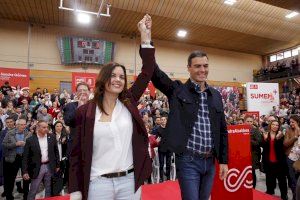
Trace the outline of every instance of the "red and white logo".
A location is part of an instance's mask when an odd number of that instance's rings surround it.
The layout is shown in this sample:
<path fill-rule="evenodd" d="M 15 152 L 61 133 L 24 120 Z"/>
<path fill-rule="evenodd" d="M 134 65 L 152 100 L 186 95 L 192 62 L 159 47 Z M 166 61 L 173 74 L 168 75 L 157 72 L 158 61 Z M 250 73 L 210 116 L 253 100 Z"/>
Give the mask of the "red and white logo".
<path fill-rule="evenodd" d="M 247 175 L 252 174 L 252 166 L 248 166 L 241 172 L 235 168 L 231 168 L 228 172 L 226 179 L 224 179 L 224 185 L 225 189 L 229 192 L 235 192 L 241 188 L 242 187 L 249 189 L 253 187 L 252 184 L 253 182 L 250 176 Z M 249 177 L 249 181 L 248 179 Z"/>
<path fill-rule="evenodd" d="M 258 85 L 256 84 L 251 84 L 250 87 L 250 89 L 258 89 Z"/>

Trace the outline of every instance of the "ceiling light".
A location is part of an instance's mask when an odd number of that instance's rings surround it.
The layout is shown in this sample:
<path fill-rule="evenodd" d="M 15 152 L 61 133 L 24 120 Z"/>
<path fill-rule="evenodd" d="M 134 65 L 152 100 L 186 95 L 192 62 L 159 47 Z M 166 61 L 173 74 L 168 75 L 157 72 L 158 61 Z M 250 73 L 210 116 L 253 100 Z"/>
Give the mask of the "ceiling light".
<path fill-rule="evenodd" d="M 234 0 L 225 0 L 224 3 L 228 5 L 232 5 L 236 3 L 238 1 Z"/>
<path fill-rule="evenodd" d="M 86 24 L 90 23 L 91 19 L 90 15 L 89 15 L 85 13 L 77 13 L 77 18 L 78 22 L 83 23 L 81 24 Z"/>
<path fill-rule="evenodd" d="M 285 16 L 285 17 L 289 19 L 294 17 L 298 15 L 300 13 L 296 12 L 293 12 L 289 14 Z"/>
<path fill-rule="evenodd" d="M 187 31 L 183 30 L 179 30 L 177 33 L 178 38 L 179 37 L 183 37 L 181 38 L 186 37 Z"/>

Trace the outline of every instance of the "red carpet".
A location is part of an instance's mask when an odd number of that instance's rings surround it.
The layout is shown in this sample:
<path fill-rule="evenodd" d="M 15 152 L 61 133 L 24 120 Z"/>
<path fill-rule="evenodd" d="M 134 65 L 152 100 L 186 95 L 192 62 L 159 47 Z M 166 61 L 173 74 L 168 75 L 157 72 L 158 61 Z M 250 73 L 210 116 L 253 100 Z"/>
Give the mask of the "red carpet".
<path fill-rule="evenodd" d="M 160 184 L 144 185 L 142 188 L 142 200 L 181 200 L 180 190 L 179 187 L 178 182 L 170 181 L 168 181 Z M 255 190 L 253 190 L 253 199 L 256 200 L 279 200 L 280 198 L 265 194 L 265 193 Z M 54 197 L 43 199 L 46 200 L 69 200 L 69 196 L 60 196 L 56 197 Z"/>

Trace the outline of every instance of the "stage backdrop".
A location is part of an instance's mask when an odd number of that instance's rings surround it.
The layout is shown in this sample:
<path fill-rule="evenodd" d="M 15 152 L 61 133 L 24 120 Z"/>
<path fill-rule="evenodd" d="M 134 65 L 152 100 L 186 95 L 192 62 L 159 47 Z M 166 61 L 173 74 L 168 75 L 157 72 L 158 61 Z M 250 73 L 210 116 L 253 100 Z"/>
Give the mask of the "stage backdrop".
<path fill-rule="evenodd" d="M 23 91 L 24 89 L 28 90 L 29 88 L 30 73 L 29 69 L 25 69 L 9 68 L 4 68 L 0 67 L 0 85 L 1 87 L 4 83 L 4 82 L 8 81 L 11 87 L 13 87 L 14 90 L 17 85 L 20 85 Z"/>
<path fill-rule="evenodd" d="M 279 84 L 277 83 L 248 83 L 246 84 L 247 94 L 247 110 L 250 111 L 259 111 L 260 115 L 269 115 L 272 108 L 274 106 L 278 107 L 279 105 Z"/>
<path fill-rule="evenodd" d="M 95 86 L 95 84 L 98 74 L 94 73 L 79 73 L 73 72 L 72 75 L 72 91 L 75 92 L 76 92 L 76 85 L 81 82 L 84 82 L 88 84 L 92 90 Z"/>
<path fill-rule="evenodd" d="M 223 182 L 219 178 L 219 173 L 218 164 L 217 166 L 215 179 L 211 197 L 212 200 L 228 199 L 229 200 L 241 199 L 246 200 L 253 200 L 252 185 L 252 174 L 250 142 L 250 126 L 246 125 L 234 125 L 232 126 L 228 126 L 228 156 L 228 169 L 229 169 L 227 178 Z"/>

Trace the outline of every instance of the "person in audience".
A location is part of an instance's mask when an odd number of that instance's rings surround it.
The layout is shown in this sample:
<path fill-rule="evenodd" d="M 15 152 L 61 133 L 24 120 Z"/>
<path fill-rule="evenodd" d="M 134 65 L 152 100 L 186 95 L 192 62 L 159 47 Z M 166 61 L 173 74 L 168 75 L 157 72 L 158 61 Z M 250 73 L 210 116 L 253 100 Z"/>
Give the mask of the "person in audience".
<path fill-rule="evenodd" d="M 26 140 L 23 155 L 22 165 L 22 169 L 23 179 L 27 181 L 29 180 L 31 181 L 30 188 L 27 198 L 29 200 L 34 200 L 38 190 L 41 182 L 43 181 L 45 189 L 45 197 L 51 197 L 51 178 L 54 173 L 59 171 L 60 162 L 59 161 L 59 153 L 56 140 L 54 134 L 49 134 L 48 123 L 49 122 L 41 120 L 37 122 L 36 130 L 36 134 L 34 134 Z"/>
<path fill-rule="evenodd" d="M 260 148 L 262 144 L 262 139 L 263 139 L 262 135 L 257 127 L 254 126 L 254 117 L 249 115 L 245 117 L 245 124 L 250 125 L 251 129 L 250 128 L 251 140 L 251 145 L 252 163 L 252 168 L 253 184 L 253 188 L 257 187 L 256 186 L 256 169 L 260 169 L 261 150 Z"/>
<path fill-rule="evenodd" d="M 60 174 L 58 174 L 59 178 L 61 178 L 65 181 L 62 182 L 65 184 L 67 183 L 68 175 L 68 167 L 69 167 L 67 155 L 67 150 L 68 138 L 66 130 L 63 123 L 60 121 L 56 121 L 53 126 L 53 133 L 55 136 L 58 148 L 59 154 L 60 170 Z M 60 194 L 61 191 L 59 190 L 56 191 L 52 188 L 52 195 L 56 196 Z M 56 186 L 54 185 L 51 186 L 54 187 Z M 64 188 L 59 188 L 62 189 Z"/>
<path fill-rule="evenodd" d="M 81 82 L 76 85 L 76 98 L 77 100 L 73 102 L 67 103 L 63 109 L 63 119 L 66 125 L 70 127 L 70 131 L 69 138 L 67 145 L 67 157 L 69 160 L 71 150 L 72 148 L 72 142 L 76 134 L 76 125 L 75 116 L 77 108 L 87 103 L 90 91 L 89 85 L 84 82 Z"/>
<path fill-rule="evenodd" d="M 34 96 L 37 96 L 37 99 L 40 99 L 42 94 L 41 89 L 40 87 L 37 87 L 36 90 L 32 95 L 32 99 L 34 99 Z"/>
<path fill-rule="evenodd" d="M 144 46 L 141 50 L 143 65 L 141 72 L 138 76 L 133 85 L 127 90 L 127 79 L 125 66 L 115 63 L 110 63 L 104 66 L 101 70 L 96 81 L 94 99 L 83 105 L 76 110 L 76 134 L 74 140 L 70 159 L 69 192 L 71 192 L 71 199 L 88 199 L 92 200 L 105 199 L 141 199 L 139 187 L 150 177 L 151 171 L 151 161 L 148 151 L 148 135 L 141 117 L 137 108 L 138 102 L 151 79 L 155 63 L 154 55 L 155 49 L 151 46 L 145 46 L 146 42 L 150 41 L 150 29 L 146 29 L 146 23 L 151 23 L 150 15 L 146 15 L 138 24 L 139 30 L 141 34 L 141 42 Z"/>
<path fill-rule="evenodd" d="M 297 176 L 295 171 L 293 167 L 294 162 L 300 158 L 299 156 L 300 156 L 296 151 L 296 150 L 298 146 L 298 138 L 300 134 L 300 127 L 299 129 L 300 121 L 300 117 L 296 115 L 292 115 L 290 118 L 290 129 L 287 130 L 284 140 L 284 144 L 285 150 L 287 157 L 288 176 L 289 182 L 289 187 L 291 188 L 293 195 L 293 199 L 296 199 L 296 188 Z"/>
<path fill-rule="evenodd" d="M 4 85 L 2 85 L 0 89 L 4 95 L 8 95 L 8 93 L 6 92 L 11 91 L 12 91 L 12 88 L 7 80 L 6 82 L 5 80 Z"/>
<path fill-rule="evenodd" d="M 2 144 L 5 137 L 9 131 L 14 129 L 15 127 L 15 121 L 12 117 L 8 116 L 5 120 L 5 125 L 6 125 L 5 129 L 0 132 L 0 181 L 3 185 L 6 181 L 4 178 L 4 171 L 10 170 L 6 167 L 7 165 L 3 156 L 4 152 L 3 151 L 3 146 Z M 1 196 L 4 197 L 6 196 L 5 187 L 4 190 Z"/>
<path fill-rule="evenodd" d="M 7 130 L 8 132 L 4 138 L 3 143 L 3 150 L 4 154 L 3 155 L 5 160 L 4 177 L 5 182 L 4 187 L 6 194 L 6 200 L 14 200 L 13 193 L 14 185 L 15 181 L 18 171 L 22 168 L 22 164 L 24 148 L 27 137 L 28 139 L 32 134 L 26 130 L 26 119 L 18 119 L 16 122 L 16 128 Z M 19 182 L 18 192 L 24 193 L 23 198 L 24 200 L 28 199 L 27 198 L 29 187 L 29 181 L 24 179 L 23 184 L 23 190 L 21 187 Z"/>
<path fill-rule="evenodd" d="M 165 151 L 162 147 L 160 143 L 159 145 L 158 150 L 159 159 L 159 163 L 160 167 L 159 166 L 160 172 L 160 182 L 163 182 L 164 180 L 164 175 L 166 175 L 166 180 L 170 180 L 171 159 L 172 154 L 169 150 Z M 164 140 L 166 136 L 165 134 L 166 134 L 165 130 L 167 122 L 167 116 L 162 116 L 161 118 L 161 122 L 160 126 L 157 130 L 157 133 L 156 133 L 159 139 L 160 140 Z M 165 166 L 166 171 L 164 174 L 164 167 Z M 165 161 L 166 159 L 166 163 Z"/>
<path fill-rule="evenodd" d="M 263 153 L 262 160 L 266 177 L 266 185 L 267 189 L 266 193 L 269 194 L 274 195 L 276 186 L 276 180 L 278 180 L 281 195 L 281 199 L 288 200 L 287 193 L 286 170 L 286 158 L 283 149 L 283 142 L 284 138 L 283 134 L 278 130 L 280 129 L 278 120 L 274 120 L 269 123 L 269 131 L 263 133 L 263 140 L 262 144 L 263 148 Z"/>
<path fill-rule="evenodd" d="M 42 107 L 37 115 L 37 120 L 40 121 L 45 121 L 49 124 L 53 124 L 52 123 L 53 118 L 52 117 L 49 113 L 48 115 L 47 108 L 43 107 L 43 109 Z"/>

